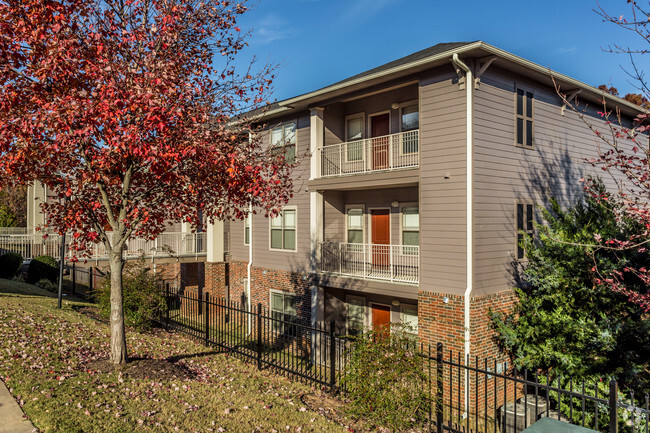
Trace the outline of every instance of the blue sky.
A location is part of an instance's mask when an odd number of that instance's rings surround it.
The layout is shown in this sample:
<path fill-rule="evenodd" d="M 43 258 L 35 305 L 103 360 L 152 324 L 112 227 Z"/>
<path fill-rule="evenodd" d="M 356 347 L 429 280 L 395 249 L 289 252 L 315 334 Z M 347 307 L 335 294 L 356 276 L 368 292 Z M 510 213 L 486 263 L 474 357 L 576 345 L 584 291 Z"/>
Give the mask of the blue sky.
<path fill-rule="evenodd" d="M 250 46 L 244 51 L 242 60 L 256 54 L 260 63 L 269 61 L 280 65 L 274 85 L 274 97 L 280 100 L 308 92 L 441 42 L 482 40 L 504 50 L 592 85 L 607 83 L 616 86 L 622 94 L 635 91 L 632 81 L 620 67 L 630 67 L 629 59 L 625 55 L 602 52 L 611 43 L 646 48 L 639 37 L 612 24 L 605 22 L 592 10 L 599 5 L 612 14 L 628 16 L 630 12 L 625 0 L 573 0 L 517 1 L 359 0 L 259 0 L 239 21 L 243 29 L 251 30 Z M 637 65 L 650 72 L 649 59 L 637 58 Z"/>

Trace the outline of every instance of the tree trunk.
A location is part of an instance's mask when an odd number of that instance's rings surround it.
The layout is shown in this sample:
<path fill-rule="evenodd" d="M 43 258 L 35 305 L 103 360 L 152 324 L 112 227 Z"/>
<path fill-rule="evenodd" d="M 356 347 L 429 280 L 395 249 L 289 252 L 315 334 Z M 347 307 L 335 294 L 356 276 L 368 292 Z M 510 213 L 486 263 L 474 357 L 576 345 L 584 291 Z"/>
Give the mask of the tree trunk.
<path fill-rule="evenodd" d="M 111 354 L 110 358 L 113 364 L 124 364 L 128 362 L 125 331 L 123 304 L 122 272 L 124 265 L 124 261 L 121 254 L 112 253 L 110 259 L 110 272 L 111 282 L 110 289 L 110 305 L 111 309 L 110 318 L 111 348 Z"/>

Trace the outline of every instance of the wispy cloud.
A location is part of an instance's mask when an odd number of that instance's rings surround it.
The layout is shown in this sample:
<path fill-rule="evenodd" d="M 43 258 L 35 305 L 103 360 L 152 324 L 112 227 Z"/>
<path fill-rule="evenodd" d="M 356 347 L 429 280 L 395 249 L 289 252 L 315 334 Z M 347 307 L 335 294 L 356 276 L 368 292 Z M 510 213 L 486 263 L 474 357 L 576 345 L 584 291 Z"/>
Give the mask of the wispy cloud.
<path fill-rule="evenodd" d="M 577 51 L 578 47 L 574 46 L 571 46 L 567 47 L 560 47 L 560 48 L 556 50 L 558 54 L 566 54 L 571 53 Z"/>
<path fill-rule="evenodd" d="M 342 10 L 342 13 L 339 18 L 340 24 L 354 21 L 356 22 L 365 21 L 392 3 L 394 3 L 398 0 L 354 0 L 349 3 L 347 10 Z"/>
<path fill-rule="evenodd" d="M 252 31 L 252 38 L 254 43 L 260 45 L 268 44 L 278 40 L 286 39 L 294 36 L 296 32 L 294 28 L 289 26 L 288 20 L 276 14 L 268 14 L 254 25 Z"/>

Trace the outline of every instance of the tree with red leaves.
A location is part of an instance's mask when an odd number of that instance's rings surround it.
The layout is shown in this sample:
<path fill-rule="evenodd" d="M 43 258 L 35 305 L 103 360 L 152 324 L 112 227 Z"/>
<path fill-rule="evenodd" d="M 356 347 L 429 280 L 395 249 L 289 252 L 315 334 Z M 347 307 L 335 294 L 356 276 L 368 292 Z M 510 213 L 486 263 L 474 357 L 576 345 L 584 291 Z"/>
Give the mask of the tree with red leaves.
<path fill-rule="evenodd" d="M 200 224 L 197 208 L 206 220 L 242 218 L 250 204 L 274 215 L 291 196 L 290 166 L 281 155 L 264 150 L 250 128 L 251 123 L 244 113 L 264 104 L 271 84 L 273 68 L 267 65 L 255 74 L 250 66 L 242 75 L 236 72 L 233 63 L 246 44 L 236 19 L 247 10 L 243 4 L 209 0 L 0 0 L 0 185 L 42 182 L 60 201 L 43 204 L 50 228 L 59 233 L 73 233 L 71 248 L 79 258 L 95 243 L 102 243 L 108 252 L 111 277 L 111 362 L 127 363 L 122 294 L 123 247 L 131 237 L 155 238 L 170 220 Z"/>
<path fill-rule="evenodd" d="M 623 226 L 625 221 L 634 223 L 637 229 L 619 238 L 607 239 L 594 235 L 595 244 L 601 248 L 620 253 L 621 258 L 633 251 L 641 258 L 640 263 L 650 263 L 650 143 L 648 137 L 650 130 L 650 113 L 640 113 L 632 122 L 624 119 L 619 111 L 607 104 L 605 96 L 600 114 L 604 121 L 604 125 L 597 125 L 586 117 L 574 101 L 569 101 L 565 94 L 559 93 L 567 105 L 571 106 L 598 138 L 600 143 L 598 157 L 586 161 L 607 174 L 615 186 L 604 192 L 593 179 L 585 180 L 585 190 L 602 203 L 607 202 L 606 207 L 614 210 L 616 220 Z M 650 313 L 650 266 L 632 266 L 620 259 L 620 268 L 607 272 L 602 272 L 596 266 L 591 270 L 599 275 L 597 282 L 626 295 L 630 301 L 636 304 L 646 313 Z M 595 11 L 604 20 L 634 33 L 640 37 L 643 44 L 650 44 L 650 30 L 648 26 L 650 12 L 637 1 L 625 0 L 630 9 L 630 15 L 611 15 L 600 6 Z M 634 79 L 639 93 L 627 93 L 624 99 L 646 110 L 650 109 L 650 89 L 634 57 L 648 54 L 647 45 L 641 48 L 624 47 L 616 44 L 608 47 L 605 51 L 629 55 L 632 68 L 626 72 Z M 618 97 L 617 88 L 601 85 L 598 89 Z M 634 288 L 625 281 L 641 281 L 645 289 Z"/>

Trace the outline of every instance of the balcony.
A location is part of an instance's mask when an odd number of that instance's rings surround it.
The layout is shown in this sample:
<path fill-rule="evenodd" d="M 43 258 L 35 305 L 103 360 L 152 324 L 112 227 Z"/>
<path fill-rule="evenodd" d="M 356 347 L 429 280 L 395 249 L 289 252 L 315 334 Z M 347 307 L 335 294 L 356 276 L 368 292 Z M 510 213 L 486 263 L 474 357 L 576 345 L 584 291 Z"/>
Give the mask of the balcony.
<path fill-rule="evenodd" d="M 127 243 L 124 250 L 124 258 L 131 259 L 141 257 L 152 258 L 175 257 L 194 257 L 205 256 L 207 244 L 206 233 L 165 232 L 159 235 L 157 239 L 151 240 L 136 238 L 131 238 Z M 26 235 L 0 235 L 0 254 L 11 251 L 21 254 L 26 259 L 42 255 L 49 255 L 58 260 L 60 255 L 60 236 L 56 234 L 50 234 L 45 240 L 42 233 Z M 80 259 L 97 260 L 108 260 L 108 255 L 103 244 L 95 244 L 89 252 L 90 257 L 80 257 Z M 72 258 L 72 251 L 67 250 L 66 259 Z M 69 244 L 70 237 L 65 238 Z M 112 237 L 112 233 L 108 232 L 109 237 Z"/>
<path fill-rule="evenodd" d="M 388 245 L 345 243 L 335 243 L 325 242 L 319 244 L 321 256 L 320 265 L 321 272 L 373 280 L 380 280 L 412 284 L 419 284 L 419 246 L 401 245 Z"/>
<path fill-rule="evenodd" d="M 352 141 L 323 147 L 318 154 L 320 161 L 320 177 L 329 177 L 390 170 L 397 170 L 419 166 L 419 130 L 413 130 L 395 134 Z"/>

